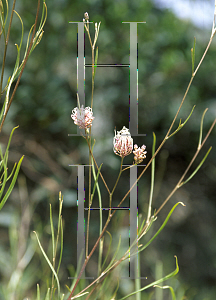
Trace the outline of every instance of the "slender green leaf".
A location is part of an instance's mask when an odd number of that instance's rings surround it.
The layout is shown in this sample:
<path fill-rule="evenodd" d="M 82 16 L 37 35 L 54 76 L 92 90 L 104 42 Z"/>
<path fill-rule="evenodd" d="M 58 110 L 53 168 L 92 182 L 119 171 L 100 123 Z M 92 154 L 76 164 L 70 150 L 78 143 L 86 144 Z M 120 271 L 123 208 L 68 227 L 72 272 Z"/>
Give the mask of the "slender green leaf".
<path fill-rule="evenodd" d="M 177 202 L 179 203 L 176 203 L 170 211 L 168 215 L 162 225 L 153 237 L 140 249 L 139 248 L 139 252 L 140 252 L 147 248 L 151 243 L 158 235 L 165 226 L 167 223 L 172 214 L 176 207 L 180 204 L 184 206 L 186 206 L 181 202 Z"/>
<path fill-rule="evenodd" d="M 95 189 L 97 185 L 100 172 L 102 165 L 103 164 L 101 164 L 98 170 L 98 172 L 96 178 L 94 178 L 95 180 L 93 188 L 93 191 L 91 197 L 91 204 L 94 196 L 95 190 Z M 92 165 L 93 175 L 95 175 L 95 171 L 93 163 Z"/>
<path fill-rule="evenodd" d="M 37 300 L 40 300 L 40 288 L 38 283 L 37 286 Z"/>
<path fill-rule="evenodd" d="M 203 125 L 204 117 L 208 109 L 207 107 L 203 113 L 200 124 L 200 133 L 198 145 L 198 149 L 199 149 L 202 143 L 202 137 L 203 129 Z"/>
<path fill-rule="evenodd" d="M 143 237 L 149 230 L 151 227 L 153 223 L 153 222 L 157 220 L 157 217 L 152 216 L 150 219 L 149 224 L 148 222 L 147 226 L 144 231 L 139 233 L 139 239 Z"/>
<path fill-rule="evenodd" d="M 58 297 L 60 297 L 60 286 L 58 277 L 51 263 L 44 250 L 40 242 L 36 232 L 34 231 L 33 231 L 35 234 L 40 248 L 43 255 L 51 269 L 55 277 L 57 282 L 58 292 Z"/>
<path fill-rule="evenodd" d="M 146 222 L 149 223 L 149 222 L 151 215 L 151 211 L 153 195 L 154 185 L 155 166 L 155 158 L 154 158 L 151 165 L 151 184 L 149 200 L 148 214 Z M 156 136 L 154 132 L 153 133 L 153 138 L 152 153 L 152 157 L 154 156 L 155 152 L 156 140 Z"/>
<path fill-rule="evenodd" d="M 109 235 L 110 239 L 108 249 L 106 255 L 106 256 L 103 262 L 102 269 L 103 269 L 105 264 L 110 252 L 112 241 L 112 235 L 107 231 L 105 232 Z"/>
<path fill-rule="evenodd" d="M 57 275 L 61 264 L 61 263 L 63 251 L 63 232 L 62 215 L 61 216 L 62 212 L 63 197 L 60 191 L 59 194 L 59 212 L 58 221 L 58 225 L 57 242 L 59 238 L 59 234 L 61 239 L 60 242 L 60 252 L 59 261 L 57 269 Z M 58 246 L 56 241 L 56 248 L 57 250 L 57 246 Z"/>
<path fill-rule="evenodd" d="M 50 203 L 50 225 L 51 229 L 52 243 L 53 258 L 54 260 L 55 254 L 55 243 L 54 228 L 53 223 L 52 212 L 52 208 Z"/>
<path fill-rule="evenodd" d="M 191 179 L 193 178 L 193 177 L 198 171 L 203 164 L 206 159 L 212 148 L 213 147 L 210 147 L 206 154 L 200 163 L 195 170 L 189 177 L 189 178 L 180 184 L 179 187 L 180 187 L 185 184 Z"/>
<path fill-rule="evenodd" d="M 13 82 L 15 79 L 19 68 L 20 56 L 20 52 L 22 44 L 24 32 L 24 28 L 22 20 L 19 14 L 14 10 L 14 12 L 18 17 L 21 23 L 21 29 L 22 27 L 21 33 L 21 37 L 19 47 L 16 43 L 15 45 L 17 49 L 17 56 L 14 68 L 13 73 L 10 79 L 10 81 L 8 85 L 5 100 L 5 107 L 4 111 L 6 111 L 9 100 L 9 96 L 11 87 Z"/>
<path fill-rule="evenodd" d="M 142 222 L 142 223 L 139 228 L 138 231 L 138 236 L 140 236 L 140 235 L 145 223 L 145 218 Z"/>
<path fill-rule="evenodd" d="M 0 15 L 1 25 L 1 29 L 2 29 L 0 33 L 0 38 L 2 34 L 2 31 L 4 35 L 4 39 L 6 43 L 6 35 L 5 28 L 7 21 L 9 9 L 8 8 L 8 0 L 5 0 L 6 8 L 6 15 L 4 20 L 2 17 L 3 15 L 4 17 L 4 11 L 5 13 L 3 2 L 1 6 L 2 13 Z"/>
<path fill-rule="evenodd" d="M 118 245 L 116 250 L 111 261 L 107 267 L 104 271 L 105 272 L 108 268 L 109 270 L 109 268 L 113 263 L 118 253 L 120 247 L 121 241 L 121 236 L 120 234 Z"/>
<path fill-rule="evenodd" d="M 195 105 L 194 105 L 189 115 L 183 124 L 182 122 L 181 124 L 181 118 L 180 120 L 178 128 L 170 135 L 165 139 L 168 139 L 172 136 L 176 134 L 187 122 L 191 116 L 195 107 Z"/>
<path fill-rule="evenodd" d="M 6 97 L 3 105 L 1 109 L 0 118 L 0 123 L 2 121 L 5 110 L 6 101 Z M 3 90 L 3 92 L 4 92 L 4 91 Z"/>
<path fill-rule="evenodd" d="M 15 13 L 18 17 L 20 21 L 22 30 L 21 31 L 21 37 L 19 46 L 17 45 L 18 54 L 17 55 L 17 60 L 15 66 L 15 70 L 17 70 L 19 66 L 20 54 L 20 52 L 22 45 L 24 33 L 24 28 L 22 19 L 19 14 L 15 11 L 14 11 Z"/>
<path fill-rule="evenodd" d="M 32 47 L 30 51 L 30 55 L 32 53 L 35 48 L 40 42 L 43 35 L 43 28 L 46 22 L 47 16 L 47 7 L 45 1 L 43 3 L 43 8 L 41 18 L 40 24 L 38 30 L 35 35 L 35 39 L 34 39 Z"/>
<path fill-rule="evenodd" d="M 47 293 L 45 299 L 46 300 L 50 300 L 50 288 L 48 288 Z"/>
<path fill-rule="evenodd" d="M 45 1 L 43 3 L 43 7 L 41 19 L 40 24 L 38 30 L 35 34 L 35 35 L 32 46 L 30 50 L 28 58 L 29 58 L 31 54 L 40 42 L 43 35 L 43 28 L 45 24 L 47 17 L 47 7 Z M 31 36 L 32 31 L 33 31 L 34 26 L 33 24 L 29 32 L 26 44 L 25 52 L 23 58 L 22 62 L 18 68 L 14 77 L 13 78 L 12 82 L 18 77 L 22 69 L 25 59 L 26 58 L 30 42 Z"/>
<path fill-rule="evenodd" d="M 98 57 L 98 46 L 96 49 L 95 63 L 94 67 L 93 80 L 94 80 L 96 72 Z"/>
<path fill-rule="evenodd" d="M 63 230 L 62 217 L 61 219 L 61 237 L 60 250 L 60 254 L 58 266 L 57 270 L 57 274 L 58 274 L 62 259 L 63 251 Z"/>
<path fill-rule="evenodd" d="M 141 289 L 129 294 L 126 296 L 118 300 L 122 300 L 127 298 L 131 296 L 136 294 L 137 293 L 145 290 L 149 288 L 150 287 L 157 285 L 165 281 L 166 280 L 167 280 L 176 275 L 179 271 L 178 261 L 176 256 L 175 255 L 176 261 L 176 269 L 174 271 L 162 278 L 153 282 L 146 286 L 142 288 Z"/>
<path fill-rule="evenodd" d="M 161 287 L 161 286 L 156 285 L 153 287 L 157 287 L 163 289 L 170 289 L 171 294 L 172 296 L 172 300 L 176 300 L 175 292 L 174 291 L 172 287 L 170 286 L 165 286 Z"/>
<path fill-rule="evenodd" d="M 1 185 L 0 196 L 0 200 L 2 196 L 2 194 L 3 194 L 7 179 L 7 166 L 5 162 L 6 157 L 3 159 L 2 153 L 0 148 L 0 154 L 2 159 L 1 168 L 3 167 L 4 168 L 3 175 L 3 181 Z M 1 200 L 0 205 L 0 210 L 1 210 L 4 204 Z"/>
<path fill-rule="evenodd" d="M 9 148 L 13 134 L 15 130 L 16 129 L 20 126 L 17 126 L 13 128 L 11 132 L 7 146 L 5 153 L 5 155 L 7 155 L 9 150 Z"/>
<path fill-rule="evenodd" d="M 10 179 L 12 176 L 16 168 L 16 165 L 18 164 L 15 163 L 13 168 L 9 176 L 8 176 L 6 181 L 10 180 Z M 2 184 L 1 183 L 4 173 L 4 171 L 0 179 L 0 187 Z"/>
<path fill-rule="evenodd" d="M 90 292 L 85 292 L 77 296 L 75 296 L 70 298 L 71 300 L 79 298 L 89 293 Z"/>
<path fill-rule="evenodd" d="M 66 285 L 65 285 L 69 293 L 73 292 L 71 291 L 73 290 L 69 290 L 71 289 Z"/>
<path fill-rule="evenodd" d="M 110 300 L 115 299 L 117 293 L 119 288 L 119 279 L 117 279 L 117 286 Z"/>
<path fill-rule="evenodd" d="M 21 167 L 22 159 L 23 161 L 24 156 L 22 156 L 18 164 L 14 175 L 11 183 L 5 195 L 0 204 L 0 210 L 1 210 L 8 198 L 13 189 L 14 186 L 16 182 L 20 167 Z M 7 175 L 7 172 L 6 173 Z M 3 186 L 4 188 L 4 185 Z"/>

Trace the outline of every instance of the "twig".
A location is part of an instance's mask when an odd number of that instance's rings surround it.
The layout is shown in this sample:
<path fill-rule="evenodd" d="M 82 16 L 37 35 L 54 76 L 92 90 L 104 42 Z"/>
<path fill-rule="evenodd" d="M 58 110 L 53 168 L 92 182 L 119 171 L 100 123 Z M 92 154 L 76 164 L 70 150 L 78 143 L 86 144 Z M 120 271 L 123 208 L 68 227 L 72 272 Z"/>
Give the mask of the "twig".
<path fill-rule="evenodd" d="M 40 1 L 41 0 L 38 0 L 37 12 L 36 15 L 35 19 L 34 28 L 32 34 L 32 35 L 29 47 L 24 61 L 23 66 L 21 70 L 20 74 L 18 78 L 12 94 L 7 108 L 3 117 L 3 119 L 0 126 L 0 132 L 1 132 L 5 119 L 9 110 L 11 104 L 15 95 L 17 89 L 23 73 L 25 67 L 27 62 L 30 51 L 32 46 L 35 33 L 36 29 L 37 22 L 39 13 Z"/>

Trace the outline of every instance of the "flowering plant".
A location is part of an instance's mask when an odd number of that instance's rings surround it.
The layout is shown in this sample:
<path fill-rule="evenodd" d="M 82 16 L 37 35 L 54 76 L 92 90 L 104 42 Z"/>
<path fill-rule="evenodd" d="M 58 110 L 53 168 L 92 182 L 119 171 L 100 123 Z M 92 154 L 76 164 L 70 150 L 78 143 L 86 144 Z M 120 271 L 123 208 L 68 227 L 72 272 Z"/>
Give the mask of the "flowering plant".
<path fill-rule="evenodd" d="M 85 258 L 80 260 L 82 264 L 74 275 L 74 283 L 71 284 L 66 295 L 61 294 L 58 274 L 59 266 L 55 269 L 57 242 L 63 231 L 61 215 L 63 198 L 60 193 L 59 198 L 59 218 L 57 238 L 54 238 L 54 233 L 52 221 L 52 213 L 50 213 L 53 250 L 53 256 L 51 261 L 46 255 L 37 236 L 37 239 L 42 252 L 50 267 L 53 274 L 51 287 L 47 291 L 48 298 L 52 298 L 55 293 L 55 289 L 57 289 L 58 299 L 75 299 L 84 296 L 88 299 L 95 299 L 101 296 L 101 299 L 117 299 L 118 284 L 110 291 L 109 296 L 103 294 L 103 289 L 106 281 L 110 274 L 120 265 L 125 261 L 131 261 L 136 256 L 137 265 L 134 291 L 126 294 L 120 300 L 128 298 L 135 295 L 138 300 L 142 292 L 150 287 L 156 287 L 164 281 L 172 277 L 178 273 L 179 269 L 177 257 L 175 257 L 176 269 L 165 276 L 155 280 L 147 285 L 141 286 L 140 255 L 152 242 L 160 233 L 167 223 L 176 207 L 180 204 L 184 206 L 182 202 L 176 203 L 172 208 L 165 219 L 156 232 L 147 242 L 143 238 L 157 219 L 158 214 L 171 197 L 178 189 L 189 181 L 203 164 L 211 149 L 207 152 L 205 156 L 193 173 L 186 180 L 185 177 L 188 173 L 193 162 L 202 148 L 210 134 L 216 122 L 216 118 L 203 141 L 202 139 L 203 121 L 206 110 L 203 114 L 201 121 L 200 132 L 200 136 L 197 150 L 185 171 L 173 189 L 157 210 L 152 210 L 152 203 L 154 186 L 155 158 L 167 140 L 177 133 L 188 121 L 193 111 L 193 108 L 187 119 L 182 123 L 172 132 L 174 124 L 178 116 L 192 82 L 203 60 L 215 34 L 216 29 L 214 24 L 209 43 L 197 67 L 194 69 L 195 61 L 195 42 L 191 51 L 192 55 L 192 73 L 190 82 L 177 112 L 164 138 L 156 150 L 156 136 L 153 132 L 152 154 L 137 178 L 131 177 L 130 187 L 128 187 L 124 196 L 119 202 L 117 206 L 113 207 L 113 195 L 120 181 L 121 176 L 124 171 L 129 169 L 132 173 L 145 158 L 147 153 L 145 145 L 139 146 L 134 143 L 129 129 L 123 126 L 122 130 L 116 132 L 113 141 L 113 150 L 115 154 L 121 157 L 119 172 L 113 188 L 110 188 L 107 184 L 102 171 L 102 163 L 99 167 L 93 151 L 96 142 L 92 140 L 92 121 L 97 122 L 97 115 L 93 116 L 93 107 L 94 81 L 98 55 L 94 52 L 99 33 L 100 23 L 95 25 L 95 30 L 94 41 L 92 41 L 89 29 L 90 23 L 88 13 L 85 12 L 83 22 L 90 42 L 92 53 L 92 83 L 91 106 L 84 107 L 84 105 L 80 106 L 78 100 L 78 106 L 72 110 L 71 118 L 80 129 L 85 129 L 85 139 L 87 144 L 89 155 L 89 186 L 87 215 L 85 238 L 86 245 L 81 254 Z M 121 249 L 121 242 L 120 238 L 117 248 L 116 253 L 112 254 L 109 247 L 105 249 L 104 238 L 105 232 L 112 238 L 107 229 L 117 210 L 121 208 L 123 203 L 129 194 L 131 195 L 140 179 L 144 174 L 151 164 L 151 187 L 148 205 L 148 209 L 146 217 L 139 224 L 135 223 L 135 239 L 130 241 L 130 245 L 126 251 L 121 256 L 117 258 L 117 254 Z M 89 244 L 90 220 L 92 205 L 96 192 L 98 196 L 98 208 L 100 216 L 99 235 L 92 249 L 89 251 Z M 79 284 L 86 267 L 95 252 L 98 246 L 98 267 L 97 278 L 91 282 L 87 282 L 85 287 L 80 287 Z M 109 207 L 103 209 L 102 200 L 107 197 L 103 195 L 99 182 L 100 177 L 108 193 Z M 123 164 L 124 158 L 132 153 L 134 154 L 134 163 L 126 167 Z M 105 222 L 101 211 L 106 209 L 109 212 Z M 61 260 L 63 248 L 63 242 L 61 242 L 60 259 Z M 173 288 L 169 287 L 173 296 L 174 294 Z M 92 183 L 92 175 L 95 181 Z M 132 215 L 132 210 L 130 207 L 130 212 Z M 40 295 L 39 288 L 38 289 L 38 295 Z"/>

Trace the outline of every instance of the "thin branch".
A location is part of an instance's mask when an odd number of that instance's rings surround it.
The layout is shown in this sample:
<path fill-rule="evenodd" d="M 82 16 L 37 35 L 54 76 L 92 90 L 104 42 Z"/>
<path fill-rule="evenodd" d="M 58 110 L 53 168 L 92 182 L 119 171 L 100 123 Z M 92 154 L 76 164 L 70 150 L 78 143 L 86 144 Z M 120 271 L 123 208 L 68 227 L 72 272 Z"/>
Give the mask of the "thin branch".
<path fill-rule="evenodd" d="M 23 66 L 21 70 L 20 74 L 18 78 L 12 94 L 7 108 L 4 115 L 3 119 L 0 126 L 0 132 L 1 132 L 5 119 L 9 110 L 11 104 L 15 95 L 17 89 L 23 73 L 25 67 L 27 62 L 28 58 L 33 42 L 36 29 L 37 22 L 39 13 L 40 4 L 40 0 L 38 0 L 37 12 L 36 15 L 35 19 L 34 28 L 32 34 L 32 35 L 29 47 L 24 61 Z"/>
<path fill-rule="evenodd" d="M 180 185 L 190 168 L 200 151 L 208 138 L 216 123 L 216 119 L 215 119 L 210 128 L 205 138 L 200 146 L 197 150 L 189 164 L 184 173 L 173 190 L 166 199 L 160 207 L 156 212 L 154 215 L 155 216 L 159 215 L 158 214 L 164 206 L 176 191 L 180 186 Z"/>
<path fill-rule="evenodd" d="M 1 96 L 2 88 L 4 74 L 5 64 L 6 60 L 7 48 L 9 40 L 10 33 L 12 22 L 15 6 L 16 0 L 14 0 L 13 3 L 11 15 L 9 25 L 6 39 L 5 44 L 3 60 L 2 67 L 1 77 L 0 90 L 0 94 Z"/>

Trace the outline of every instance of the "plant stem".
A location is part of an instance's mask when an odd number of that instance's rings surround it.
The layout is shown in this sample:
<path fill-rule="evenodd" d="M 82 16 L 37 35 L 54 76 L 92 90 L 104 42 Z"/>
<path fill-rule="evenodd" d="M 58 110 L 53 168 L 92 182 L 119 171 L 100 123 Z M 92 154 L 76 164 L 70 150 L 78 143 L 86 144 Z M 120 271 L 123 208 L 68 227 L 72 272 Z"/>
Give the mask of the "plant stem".
<path fill-rule="evenodd" d="M 86 243 L 86 258 L 88 255 L 88 249 L 89 231 L 90 214 L 90 210 L 91 194 L 91 153 L 89 150 L 89 206 L 88 215 L 87 226 Z M 92 51 L 92 85 L 91 102 L 91 108 L 93 108 L 93 102 L 94 84 L 94 48 L 92 44 L 91 38 L 90 36 L 89 27 L 85 25 L 85 27 L 87 31 L 89 38 L 90 43 Z M 90 132 L 89 137 L 89 145 L 90 145 L 89 149 L 91 149 L 91 127 L 89 131 Z"/>
<path fill-rule="evenodd" d="M 135 182 L 129 190 L 122 199 L 117 207 L 118 209 L 126 198 L 145 172 L 152 162 L 165 143 L 169 136 L 169 134 L 175 122 L 187 95 L 193 80 L 209 48 L 216 31 L 215 32 L 215 28 L 210 38 L 210 40 L 200 61 L 194 73 L 193 73 L 182 100 L 177 112 L 165 136 L 163 140 L 154 154 L 148 163 Z M 111 219 L 117 210 L 115 209 L 112 214 L 110 210 L 108 218 L 104 227 L 102 231 L 90 253 L 86 258 L 85 262 L 79 274 L 73 289 L 68 299 L 69 300 L 75 298 L 71 298 L 75 290 L 83 272 L 90 258 L 94 252 L 108 225 Z M 156 216 L 162 208 L 167 202 L 177 189 L 179 185 L 188 171 L 191 165 L 209 136 L 213 128 L 216 123 L 216 119 L 215 119 L 204 140 L 202 144 L 195 154 L 191 162 L 183 175 L 174 189 L 168 197 L 157 211 L 155 215 Z M 93 282 L 87 287 L 77 294 L 75 297 L 79 295 L 95 283 L 102 277 L 106 277 L 111 269 L 118 266 L 123 260 L 128 258 L 124 255 L 121 259 L 116 262 L 107 270 L 103 273 Z M 100 175 L 103 180 L 108 191 L 110 196 L 110 204 L 112 200 L 112 195 L 116 187 L 122 172 L 122 164 L 123 160 L 122 159 L 119 175 L 116 182 L 111 194 L 100 171 Z M 98 170 L 98 167 L 91 151 L 91 148 L 88 142 L 89 150 L 96 165 Z M 142 233 L 146 230 L 149 224 L 145 224 Z"/>
<path fill-rule="evenodd" d="M 109 223 L 112 216 L 110 214 L 103 229 L 94 246 L 89 254 L 86 258 L 81 270 L 79 274 L 75 284 L 67 300 L 70 300 L 77 286 L 83 272 L 88 262 L 98 245 L 100 240 L 102 237 Z"/>
<path fill-rule="evenodd" d="M 92 157 L 97 168 L 98 171 L 99 169 L 99 168 L 93 154 L 89 143 L 87 138 L 86 138 L 90 153 L 91 153 L 91 157 Z M 102 174 L 100 170 L 100 173 L 99 173 L 104 184 L 109 194 L 110 194 L 110 191 Z"/>
<path fill-rule="evenodd" d="M 4 53 L 2 65 L 1 79 L 0 86 L 0 94 L 1 96 L 2 88 L 4 73 L 5 65 L 7 50 L 7 48 L 9 40 L 10 33 L 12 22 L 15 6 L 16 0 L 13 1 L 11 16 L 10 17 L 9 27 L 8 28 L 7 35 L 5 43 Z"/>
<path fill-rule="evenodd" d="M 115 190 L 119 180 L 122 173 L 122 168 L 124 157 L 122 157 L 121 160 L 121 162 L 119 174 L 115 184 L 111 193 L 112 196 Z"/>
<path fill-rule="evenodd" d="M 0 133 L 3 125 L 8 112 L 11 104 L 15 95 L 17 89 L 23 73 L 25 67 L 27 62 L 28 58 L 33 42 L 33 41 L 35 34 L 37 22 L 39 13 L 40 1 L 41 0 L 38 0 L 38 4 L 37 9 L 35 20 L 34 27 L 32 34 L 31 40 L 29 46 L 25 59 L 23 63 L 23 66 L 20 72 L 20 74 L 18 78 L 12 94 L 7 108 L 3 117 L 3 119 L 0 126 Z"/>
<path fill-rule="evenodd" d="M 203 146 L 208 138 L 216 123 L 216 119 L 215 119 L 210 128 L 205 138 L 202 143 L 197 149 L 197 150 L 189 164 L 182 176 L 171 193 L 169 195 L 160 207 L 156 212 L 154 215 L 154 216 L 158 215 L 158 214 L 160 211 L 172 196 L 180 186 L 183 180 L 190 168 L 200 151 Z"/>

